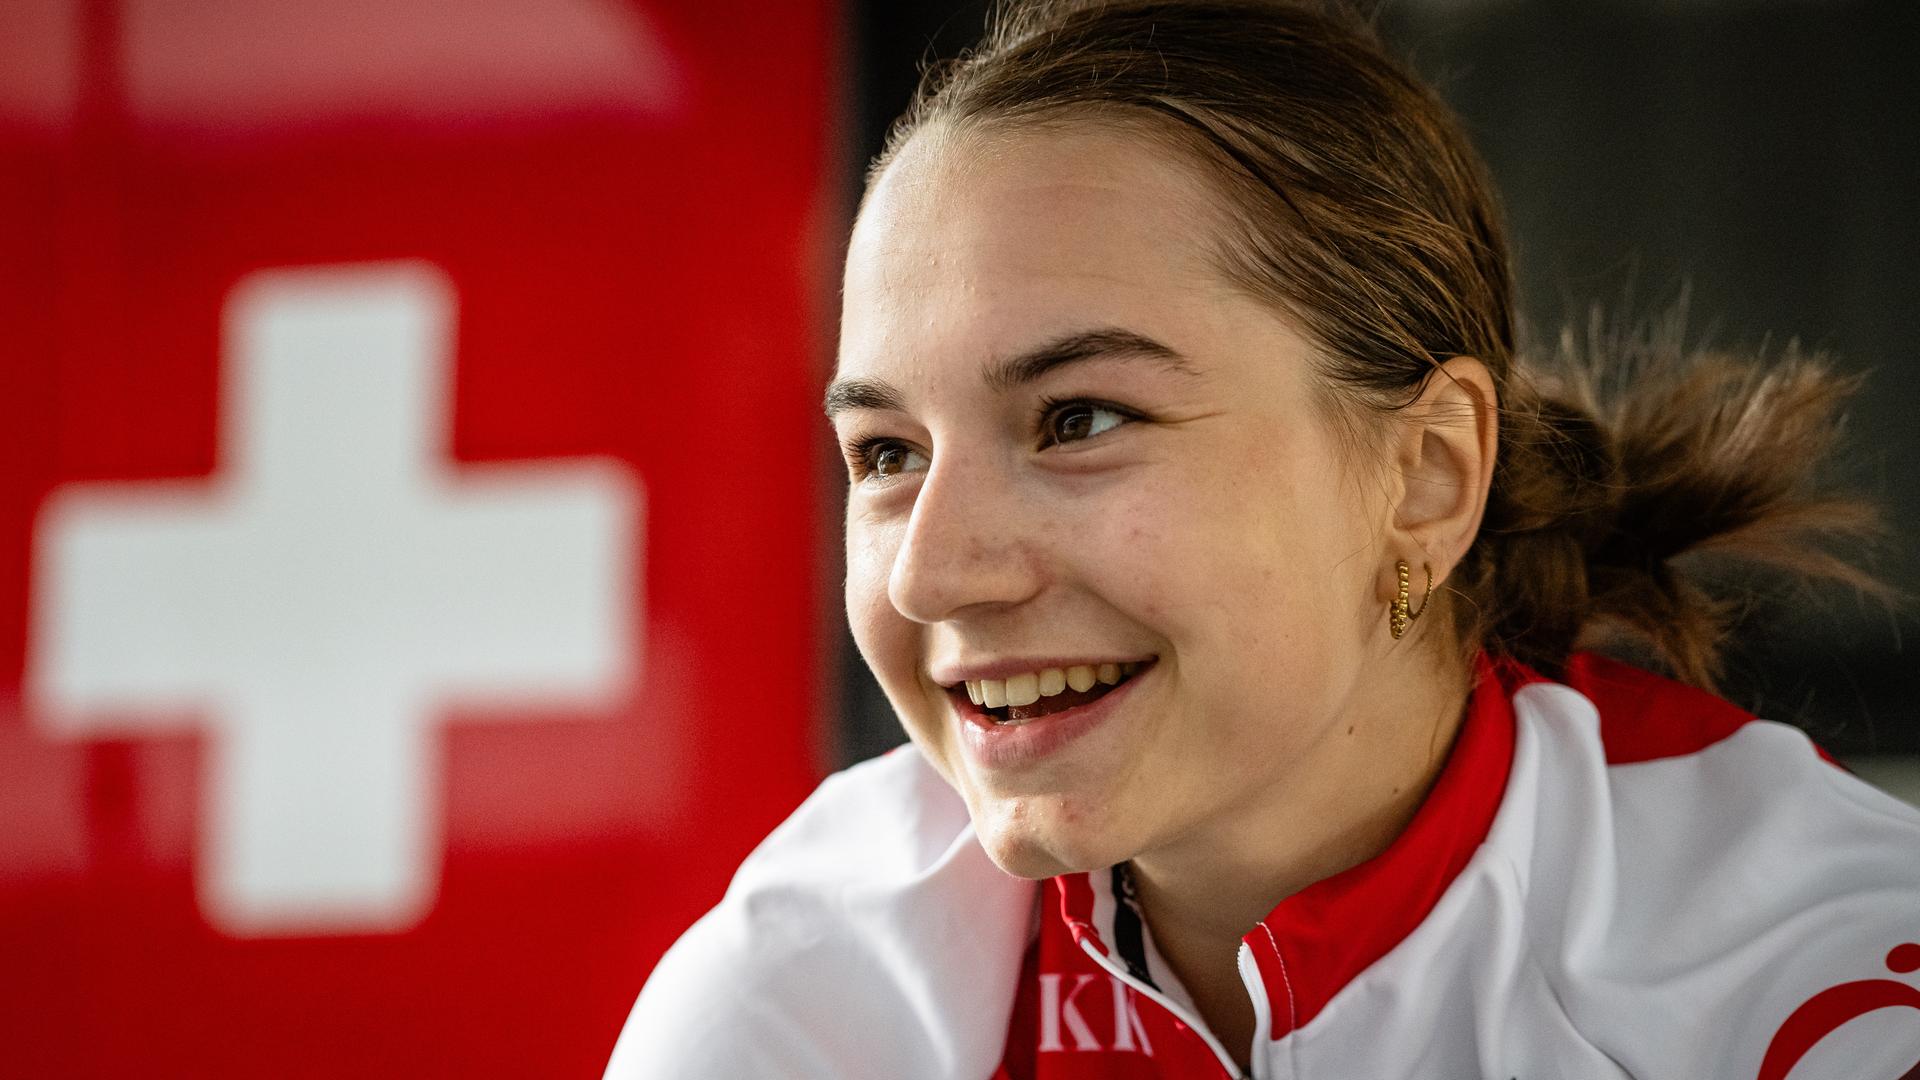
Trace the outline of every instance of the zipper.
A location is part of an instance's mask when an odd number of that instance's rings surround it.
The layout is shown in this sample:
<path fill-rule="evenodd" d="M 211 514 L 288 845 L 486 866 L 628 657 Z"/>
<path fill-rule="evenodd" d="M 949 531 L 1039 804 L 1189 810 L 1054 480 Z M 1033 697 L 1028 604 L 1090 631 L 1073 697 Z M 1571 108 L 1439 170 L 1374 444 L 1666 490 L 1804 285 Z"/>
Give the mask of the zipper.
<path fill-rule="evenodd" d="M 1079 943 L 1088 956 L 1113 976 L 1125 982 L 1130 988 L 1160 1005 L 1200 1036 L 1215 1055 L 1226 1077 L 1232 1080 L 1255 1080 L 1239 1070 L 1238 1065 L 1218 1040 L 1198 1017 L 1192 1015 L 1161 991 L 1135 977 L 1125 966 L 1117 963 L 1087 938 L 1081 938 Z"/>

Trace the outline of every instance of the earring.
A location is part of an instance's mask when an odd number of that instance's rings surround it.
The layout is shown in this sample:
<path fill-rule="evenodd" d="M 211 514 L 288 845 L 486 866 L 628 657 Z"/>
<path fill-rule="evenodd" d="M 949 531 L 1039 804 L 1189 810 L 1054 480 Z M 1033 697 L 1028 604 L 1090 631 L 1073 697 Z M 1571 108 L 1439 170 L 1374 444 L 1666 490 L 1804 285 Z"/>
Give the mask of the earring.
<path fill-rule="evenodd" d="M 1403 560 L 1397 560 L 1395 564 L 1398 576 L 1398 595 L 1390 605 L 1390 631 L 1394 639 L 1400 639 L 1411 622 L 1422 614 L 1430 600 L 1434 585 L 1430 564 L 1422 563 L 1427 577 L 1426 589 L 1420 609 L 1409 611 L 1409 565 Z"/>

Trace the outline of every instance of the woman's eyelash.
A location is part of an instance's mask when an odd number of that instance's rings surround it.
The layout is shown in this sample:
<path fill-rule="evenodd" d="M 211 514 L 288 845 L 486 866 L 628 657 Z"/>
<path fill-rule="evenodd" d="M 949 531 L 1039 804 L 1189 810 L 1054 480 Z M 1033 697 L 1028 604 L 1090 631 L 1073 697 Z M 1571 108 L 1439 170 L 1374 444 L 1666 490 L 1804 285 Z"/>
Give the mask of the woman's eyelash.
<path fill-rule="evenodd" d="M 850 468 L 857 470 L 859 476 L 864 476 L 872 471 L 871 455 L 874 450 L 883 444 L 894 443 L 898 441 L 884 436 L 869 436 L 853 442 L 845 446 L 845 455 Z"/>
<path fill-rule="evenodd" d="M 1140 414 L 1106 401 L 1086 398 L 1057 398 L 1045 397 L 1040 403 L 1038 424 L 1042 438 L 1051 438 L 1051 423 L 1058 414 L 1075 407 L 1105 411 L 1121 417 L 1128 423 L 1140 419 Z M 1093 438 L 1105 432 L 1099 432 L 1086 437 Z"/>

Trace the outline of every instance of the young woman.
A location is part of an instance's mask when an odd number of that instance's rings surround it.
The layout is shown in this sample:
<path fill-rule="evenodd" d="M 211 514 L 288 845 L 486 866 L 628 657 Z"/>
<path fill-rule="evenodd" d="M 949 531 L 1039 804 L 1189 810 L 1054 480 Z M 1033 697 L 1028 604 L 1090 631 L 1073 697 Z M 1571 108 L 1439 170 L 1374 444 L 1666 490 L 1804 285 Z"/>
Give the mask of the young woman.
<path fill-rule="evenodd" d="M 901 1077 L 1674 1078 L 1900 1080 L 1920 1059 L 1920 814 L 1835 767 L 1796 729 L 1752 718 L 1709 693 L 1726 612 L 1672 560 L 1717 551 L 1871 587 L 1871 579 L 1804 543 L 1817 527 L 1863 527 L 1867 511 L 1807 491 L 1848 385 L 1808 359 L 1761 367 L 1628 341 L 1642 356 L 1596 395 L 1596 357 L 1572 357 L 1555 383 L 1517 365 L 1506 246 L 1483 169 L 1439 100 L 1386 55 L 1364 22 L 1311 4 L 1212 2 L 1028 3 L 1003 16 L 980 49 L 931 74 L 873 169 L 847 254 L 840 360 L 826 406 L 849 463 L 846 603 L 855 637 L 913 744 L 835 776 L 744 864 L 726 898 L 663 959 L 636 1006 L 608 1072 L 615 1077 Z M 1676 681 L 1588 651 L 1611 641 L 1667 667 Z"/>

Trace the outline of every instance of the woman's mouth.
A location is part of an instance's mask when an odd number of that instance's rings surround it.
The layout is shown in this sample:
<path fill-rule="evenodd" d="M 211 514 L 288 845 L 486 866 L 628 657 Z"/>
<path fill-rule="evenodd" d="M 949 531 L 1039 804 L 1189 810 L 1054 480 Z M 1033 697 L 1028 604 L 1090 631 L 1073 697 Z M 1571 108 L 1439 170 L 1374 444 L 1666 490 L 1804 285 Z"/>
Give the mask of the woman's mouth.
<path fill-rule="evenodd" d="M 997 680 L 981 680 L 947 689 L 958 721 L 960 740 L 969 755 L 979 766 L 996 771 L 1034 767 L 1102 726 L 1130 699 L 1137 683 L 1157 665 L 1155 657 L 1141 661 L 1044 670 Z"/>
<path fill-rule="evenodd" d="M 1135 674 L 1142 665 L 1139 661 L 1053 668 L 1000 679 L 974 680 L 962 684 L 970 701 L 996 726 L 1013 726 L 1095 701 Z"/>

